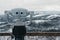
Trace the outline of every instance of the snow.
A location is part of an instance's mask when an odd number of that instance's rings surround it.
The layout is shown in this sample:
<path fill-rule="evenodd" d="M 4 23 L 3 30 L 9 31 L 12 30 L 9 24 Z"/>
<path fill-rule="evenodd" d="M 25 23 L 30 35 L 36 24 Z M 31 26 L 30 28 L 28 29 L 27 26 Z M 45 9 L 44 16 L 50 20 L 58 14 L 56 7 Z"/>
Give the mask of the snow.
<path fill-rule="evenodd" d="M 33 20 L 33 22 L 38 23 L 50 21 L 52 20 Z"/>
<path fill-rule="evenodd" d="M 46 18 L 48 19 L 52 19 L 58 17 L 60 17 L 60 15 L 58 15 L 54 14 L 56 15 L 51 15 Z"/>

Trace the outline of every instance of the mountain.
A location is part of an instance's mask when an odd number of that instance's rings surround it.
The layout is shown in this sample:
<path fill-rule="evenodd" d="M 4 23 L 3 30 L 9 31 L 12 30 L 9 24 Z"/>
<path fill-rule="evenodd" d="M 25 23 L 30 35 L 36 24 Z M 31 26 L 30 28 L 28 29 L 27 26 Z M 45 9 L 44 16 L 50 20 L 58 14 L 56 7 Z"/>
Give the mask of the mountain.
<path fill-rule="evenodd" d="M 39 30 L 35 32 L 41 31 L 43 32 L 60 32 L 60 15 L 56 14 L 52 14 L 54 15 L 45 15 L 36 17 L 34 18 L 33 16 L 32 23 L 27 26 L 32 29 L 29 29 L 33 31 L 35 30 Z M 28 29 L 28 28 L 27 27 L 27 29 Z M 52 31 L 52 30 L 53 30 L 54 31 Z"/>

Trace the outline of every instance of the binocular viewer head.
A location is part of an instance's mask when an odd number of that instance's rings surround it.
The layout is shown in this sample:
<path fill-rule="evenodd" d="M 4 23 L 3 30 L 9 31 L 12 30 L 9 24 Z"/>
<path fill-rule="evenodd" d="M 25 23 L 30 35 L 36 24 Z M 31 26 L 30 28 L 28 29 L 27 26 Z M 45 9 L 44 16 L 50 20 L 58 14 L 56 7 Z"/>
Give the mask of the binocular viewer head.
<path fill-rule="evenodd" d="M 20 8 L 16 8 L 14 9 L 13 9 L 9 11 L 5 11 L 5 13 L 11 15 L 15 17 L 26 17 L 29 13 L 27 9 Z"/>
<path fill-rule="evenodd" d="M 16 8 L 11 10 L 5 11 L 5 13 L 9 19 L 17 19 L 18 20 L 19 18 L 20 21 L 25 20 L 26 16 L 28 16 L 30 14 L 28 10 L 26 9 L 20 8 Z"/>

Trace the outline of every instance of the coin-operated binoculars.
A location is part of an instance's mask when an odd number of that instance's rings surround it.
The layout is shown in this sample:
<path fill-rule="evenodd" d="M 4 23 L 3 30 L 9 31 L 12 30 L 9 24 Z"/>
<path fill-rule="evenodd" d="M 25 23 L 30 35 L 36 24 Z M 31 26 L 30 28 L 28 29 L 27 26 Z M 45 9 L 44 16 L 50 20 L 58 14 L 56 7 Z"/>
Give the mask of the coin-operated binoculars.
<path fill-rule="evenodd" d="M 32 19 L 31 21 L 32 17 L 31 13 L 32 14 L 34 12 L 30 12 L 26 9 L 18 8 L 14 9 L 13 9 L 9 11 L 5 11 L 7 17 L 8 23 L 12 23 L 11 24 L 13 23 L 13 27 L 11 28 L 13 28 L 12 32 L 15 37 L 15 40 L 24 40 L 24 37 L 26 33 L 26 22 L 25 22 L 27 18 L 28 15 L 30 14 L 30 19 L 28 18 L 30 21 L 31 23 Z"/>

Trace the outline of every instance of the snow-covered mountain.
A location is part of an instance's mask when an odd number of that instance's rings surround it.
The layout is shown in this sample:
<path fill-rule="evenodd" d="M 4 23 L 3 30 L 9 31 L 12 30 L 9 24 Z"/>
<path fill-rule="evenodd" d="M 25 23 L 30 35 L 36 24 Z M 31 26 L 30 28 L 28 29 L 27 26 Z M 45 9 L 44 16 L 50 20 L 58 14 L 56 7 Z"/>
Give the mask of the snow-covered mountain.
<path fill-rule="evenodd" d="M 60 12 L 56 11 L 58 12 L 53 11 L 47 12 L 49 11 L 43 11 L 39 12 L 33 14 L 35 15 L 32 15 L 32 24 L 31 24 L 27 26 L 31 26 L 27 28 L 27 29 L 31 27 L 34 27 L 32 29 L 36 28 L 35 29 L 41 28 L 39 29 L 40 31 L 43 30 L 41 31 L 48 30 L 56 30 L 60 29 L 60 13 L 59 15 Z M 1 18 L 0 22 L 7 22 L 9 20 L 9 22 L 14 23 L 12 22 L 17 22 L 15 21 L 20 19 L 18 19 L 10 18 L 9 16 L 10 19 L 7 20 L 5 15 L 3 16 L 1 16 L 0 20 Z M 29 21 L 30 18 L 29 15 L 26 17 L 26 21 L 25 19 L 26 22 Z M 5 27 L 6 25 L 2 23 L 2 25 L 1 23 L 1 28 L 4 28 Z M 5 26 L 3 27 L 2 26 L 3 26 Z"/>
<path fill-rule="evenodd" d="M 33 30 L 31 31 L 35 30 L 48 32 L 53 32 L 57 31 L 55 32 L 60 32 L 60 15 L 59 14 L 55 14 L 51 15 L 52 14 L 48 15 L 45 15 L 33 17 L 32 22 L 32 23 L 28 25 L 31 29 L 29 30 Z M 33 28 L 32 29 L 32 27 L 33 27 Z M 52 31 L 52 30 L 53 30 L 54 31 Z"/>

